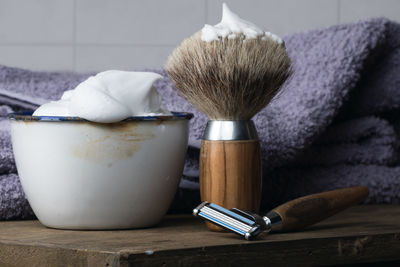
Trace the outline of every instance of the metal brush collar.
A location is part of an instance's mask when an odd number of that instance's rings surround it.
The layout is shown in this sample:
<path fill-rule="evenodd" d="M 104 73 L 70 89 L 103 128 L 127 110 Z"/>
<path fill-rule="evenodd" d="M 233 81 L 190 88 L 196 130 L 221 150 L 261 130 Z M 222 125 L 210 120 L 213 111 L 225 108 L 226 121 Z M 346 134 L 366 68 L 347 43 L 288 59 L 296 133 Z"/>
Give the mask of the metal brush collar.
<path fill-rule="evenodd" d="M 208 122 L 202 138 L 204 140 L 226 141 L 233 140 L 258 140 L 258 135 L 253 120 L 210 120 Z"/>

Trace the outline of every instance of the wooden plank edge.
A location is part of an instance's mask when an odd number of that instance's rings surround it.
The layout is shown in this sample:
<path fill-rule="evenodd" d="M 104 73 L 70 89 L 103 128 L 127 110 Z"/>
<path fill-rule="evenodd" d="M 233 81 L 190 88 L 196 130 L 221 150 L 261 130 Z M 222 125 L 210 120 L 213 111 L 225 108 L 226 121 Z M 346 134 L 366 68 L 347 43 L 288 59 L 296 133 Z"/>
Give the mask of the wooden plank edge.
<path fill-rule="evenodd" d="M 119 253 L 76 249 L 49 246 L 37 245 L 28 245 L 0 242 L 0 266 L 38 266 L 42 267 L 71 266 L 82 267 L 91 266 L 119 267 Z"/>
<path fill-rule="evenodd" d="M 246 242 L 242 244 L 213 246 L 194 248 L 157 251 L 137 254 L 128 251 L 114 252 L 86 250 L 38 245 L 26 245 L 0 242 L 0 266 L 107 266 L 111 267 L 138 266 L 239 266 L 247 265 L 252 266 L 264 266 L 268 265 L 293 266 L 327 265 L 376 262 L 400 260 L 400 233 L 390 233 L 388 234 L 362 235 L 349 237 L 317 238 L 277 242 Z"/>
<path fill-rule="evenodd" d="M 172 250 L 156 251 L 152 253 L 133 254 L 128 252 L 121 253 L 120 266 L 161 266 L 165 267 L 172 266 L 189 266 L 193 267 L 202 266 L 286 266 L 306 266 L 342 264 L 394 261 L 400 260 L 400 233 L 390 233 L 388 234 L 362 235 L 349 237 L 317 238 L 290 241 L 276 242 L 259 242 L 207 247 Z"/>

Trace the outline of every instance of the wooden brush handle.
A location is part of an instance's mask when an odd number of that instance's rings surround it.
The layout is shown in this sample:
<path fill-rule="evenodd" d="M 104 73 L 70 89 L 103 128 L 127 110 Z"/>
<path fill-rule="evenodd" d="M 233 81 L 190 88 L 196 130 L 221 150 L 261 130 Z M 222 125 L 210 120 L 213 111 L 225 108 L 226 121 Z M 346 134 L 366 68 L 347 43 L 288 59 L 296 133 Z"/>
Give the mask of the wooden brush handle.
<path fill-rule="evenodd" d="M 368 187 L 362 186 L 357 186 L 310 195 L 290 201 L 272 210 L 279 214 L 282 219 L 282 226 L 281 231 L 291 231 L 301 229 L 323 220 L 349 207 L 357 204 L 365 200 L 369 193 Z"/>
<path fill-rule="evenodd" d="M 258 212 L 260 203 L 261 193 L 261 170 L 260 145 L 258 140 L 213 141 L 209 140 L 203 140 L 200 153 L 200 191 L 202 201 L 206 201 L 214 203 L 228 209 L 235 208 L 253 212 Z M 223 229 L 208 222 L 207 226 L 210 230 L 217 231 L 223 231 Z"/>

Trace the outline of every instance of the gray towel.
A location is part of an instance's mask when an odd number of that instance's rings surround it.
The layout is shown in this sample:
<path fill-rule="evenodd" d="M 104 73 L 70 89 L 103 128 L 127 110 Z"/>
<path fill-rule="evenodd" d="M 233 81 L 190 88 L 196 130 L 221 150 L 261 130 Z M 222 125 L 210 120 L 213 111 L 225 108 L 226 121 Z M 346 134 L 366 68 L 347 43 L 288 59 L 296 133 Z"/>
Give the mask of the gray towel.
<path fill-rule="evenodd" d="M 397 155 L 398 149 L 400 124 L 397 119 L 400 109 L 400 28 L 399 24 L 380 18 L 291 35 L 284 37 L 289 54 L 293 62 L 294 75 L 284 86 L 282 93 L 254 118 L 261 139 L 264 178 L 263 208 L 267 208 L 297 196 L 346 186 L 366 184 L 370 187 L 371 193 L 367 203 L 398 203 L 400 199 L 400 169 Z M 0 103 L 7 104 L 18 110 L 35 106 L 51 99 L 58 99 L 64 90 L 72 88 L 89 75 L 82 74 L 33 72 L 2 66 L 0 70 Z M 190 209 L 199 202 L 198 185 L 198 156 L 201 137 L 207 118 L 177 94 L 165 72 L 161 70 L 153 70 L 166 76 L 155 84 L 169 110 L 193 112 L 195 116 L 190 125 L 189 147 L 183 178 L 173 206 L 173 211 Z M 21 217 L 22 205 L 18 216 L 9 206 L 8 196 L 14 189 L 8 189 L 8 194 L 4 194 L 0 190 L 0 219 Z M 2 142 L 9 143 L 9 136 L 1 135 Z M 11 168 L 4 168 L 3 172 L 12 173 L 16 170 Z M 12 156 L 7 158 L 10 162 L 3 166 L 13 166 Z M 23 199 L 22 190 L 14 192 Z"/>
<path fill-rule="evenodd" d="M 13 219 L 28 219 L 34 216 L 32 211 L 22 189 L 19 179 L 16 173 L 16 169 L 10 139 L 9 126 L 8 121 L 3 116 L 13 111 L 10 107 L 2 105 L 0 108 L 0 219 L 6 220 Z"/>
<path fill-rule="evenodd" d="M 2 105 L 4 106 L 0 106 L 0 162 L 0 174 L 11 173 L 15 173 L 16 171 L 15 163 L 11 144 L 10 139 L 9 122 L 4 118 L 8 113 L 12 112 L 12 108 Z"/>

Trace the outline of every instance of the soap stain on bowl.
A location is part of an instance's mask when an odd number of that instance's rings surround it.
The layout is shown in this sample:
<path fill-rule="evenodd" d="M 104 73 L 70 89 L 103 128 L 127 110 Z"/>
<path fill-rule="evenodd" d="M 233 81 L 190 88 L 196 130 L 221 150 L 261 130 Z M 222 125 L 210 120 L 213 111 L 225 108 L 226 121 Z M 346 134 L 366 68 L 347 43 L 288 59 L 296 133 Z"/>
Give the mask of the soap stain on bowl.
<path fill-rule="evenodd" d="M 143 143 L 154 138 L 155 136 L 152 132 L 150 127 L 145 127 L 150 125 L 144 125 L 143 122 L 126 122 L 101 125 L 94 123 L 88 122 L 83 125 L 83 132 L 86 136 L 85 142 L 77 144 L 71 148 L 74 156 L 91 162 L 103 163 L 133 157 L 135 153 L 142 148 Z M 144 124 L 153 124 L 156 122 L 147 122 Z"/>

